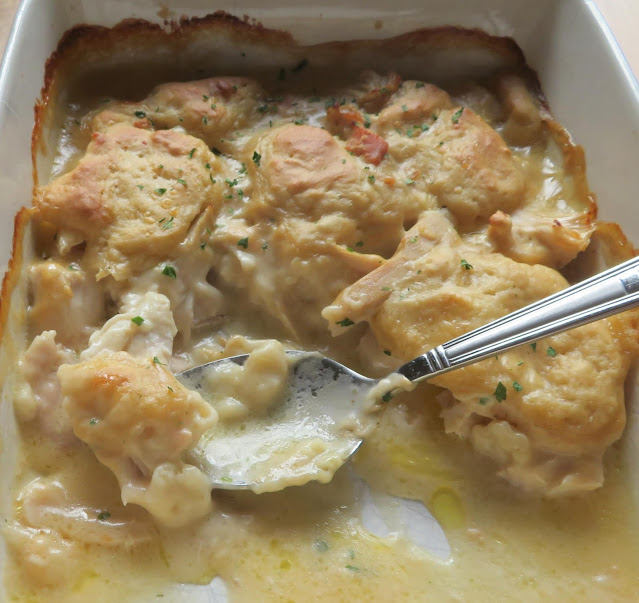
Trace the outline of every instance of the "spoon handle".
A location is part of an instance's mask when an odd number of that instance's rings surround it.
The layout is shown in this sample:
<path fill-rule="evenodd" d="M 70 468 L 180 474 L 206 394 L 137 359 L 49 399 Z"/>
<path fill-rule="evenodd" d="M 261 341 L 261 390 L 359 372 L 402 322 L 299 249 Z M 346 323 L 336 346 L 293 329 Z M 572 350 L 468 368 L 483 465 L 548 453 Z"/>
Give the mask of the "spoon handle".
<path fill-rule="evenodd" d="M 498 354 L 515 347 L 622 312 L 639 305 L 639 256 L 590 278 L 443 344 L 418 357 L 399 368 L 396 372 L 403 375 L 413 382 L 418 382 Z"/>

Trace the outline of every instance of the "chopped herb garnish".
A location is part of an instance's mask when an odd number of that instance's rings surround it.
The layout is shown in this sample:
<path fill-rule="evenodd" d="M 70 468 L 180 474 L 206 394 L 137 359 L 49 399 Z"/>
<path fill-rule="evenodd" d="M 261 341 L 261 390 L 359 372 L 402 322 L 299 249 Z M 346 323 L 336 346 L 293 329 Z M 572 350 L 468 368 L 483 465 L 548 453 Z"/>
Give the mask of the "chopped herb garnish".
<path fill-rule="evenodd" d="M 166 193 L 167 189 L 165 188 L 157 188 L 159 189 L 155 189 L 155 193 L 159 194 L 157 195 L 162 195 Z"/>
<path fill-rule="evenodd" d="M 350 565 L 346 565 L 345 568 L 350 571 L 355 573 L 359 573 L 360 572 L 360 568 L 356 566 Z"/>
<path fill-rule="evenodd" d="M 248 237 L 245 237 L 237 241 L 237 246 L 246 249 L 248 248 Z"/>
<path fill-rule="evenodd" d="M 209 178 L 211 183 L 214 184 L 216 183 L 216 179 L 213 178 L 211 173 L 210 175 L 209 173 Z"/>
<path fill-rule="evenodd" d="M 302 118 L 294 121 L 294 124 L 297 125 L 303 125 L 304 123 L 304 119 Z"/>
<path fill-rule="evenodd" d="M 171 278 L 176 279 L 177 277 L 176 269 L 172 266 L 166 265 L 163 270 L 162 274 Z"/>
<path fill-rule="evenodd" d="M 144 188 L 144 186 L 142 185 L 137 185 L 137 186 L 139 190 L 143 190 Z"/>
<path fill-rule="evenodd" d="M 98 423 L 98 420 L 94 418 L 93 418 L 91 419 L 90 419 L 89 423 L 93 425 Z"/>
<path fill-rule="evenodd" d="M 351 320 L 347 317 L 340 321 L 338 321 L 335 323 L 343 327 L 347 327 L 355 324 L 354 321 Z"/>
<path fill-rule="evenodd" d="M 200 249 L 204 250 L 206 246 L 206 243 L 202 243 L 200 246 Z"/>
<path fill-rule="evenodd" d="M 208 161 L 205 165 L 205 168 L 210 170 L 211 168 L 210 162 L 209 164 Z"/>
<path fill-rule="evenodd" d="M 429 126 L 426 124 L 421 124 L 420 128 L 421 128 L 422 131 L 427 131 L 429 130 Z"/>
<path fill-rule="evenodd" d="M 513 384 L 513 388 L 518 392 L 522 391 L 523 387 L 516 381 L 514 381 Z"/>
<path fill-rule="evenodd" d="M 383 287 L 382 285 L 381 290 L 386 291 L 391 291 L 390 287 L 384 286 Z"/>
<path fill-rule="evenodd" d="M 422 82 L 417 82 L 415 88 L 421 88 L 425 86 L 426 85 Z"/>
<path fill-rule="evenodd" d="M 223 477 L 221 477 L 220 480 L 221 481 L 225 483 L 231 483 L 233 482 L 232 478 L 225 476 Z"/>
<path fill-rule="evenodd" d="M 223 153 L 218 149 L 216 147 L 212 147 L 211 150 L 214 155 L 219 156 Z"/>
<path fill-rule="evenodd" d="M 211 109 L 214 110 L 216 109 L 216 104 L 214 103 L 211 104 Z"/>
<path fill-rule="evenodd" d="M 268 248 L 268 242 L 265 242 L 261 247 L 262 250 L 267 250 Z"/>
<path fill-rule="evenodd" d="M 236 179 L 230 180 L 229 178 L 225 178 L 225 181 L 229 187 L 233 187 L 237 185 L 238 184 L 238 180 Z"/>
<path fill-rule="evenodd" d="M 462 107 L 454 113 L 452 117 L 452 123 L 457 124 L 463 112 L 464 108 Z"/>
<path fill-rule="evenodd" d="M 180 178 L 178 178 L 177 181 L 179 183 L 186 187 L 187 185 L 186 181 L 184 179 Z"/>
<path fill-rule="evenodd" d="M 406 185 L 412 185 L 414 184 L 414 180 L 410 178 L 408 178 L 404 181 Z"/>
<path fill-rule="evenodd" d="M 388 356 L 391 356 L 391 351 L 389 350 L 384 350 L 383 353 Z"/>
<path fill-rule="evenodd" d="M 557 354 L 556 350 L 552 347 L 548 347 L 547 350 L 547 355 L 554 358 Z"/>
<path fill-rule="evenodd" d="M 494 393 L 494 395 L 498 402 L 501 402 L 507 399 L 507 392 L 506 388 L 501 381 L 499 381 Z"/>
<path fill-rule="evenodd" d="M 190 152 L 188 153 L 188 157 L 189 159 L 193 158 L 194 154 L 196 150 L 196 148 L 192 148 Z"/>
<path fill-rule="evenodd" d="M 413 137 L 413 133 L 414 131 L 412 127 L 407 129 L 406 133 L 409 138 L 411 138 Z"/>
<path fill-rule="evenodd" d="M 357 247 L 361 247 L 365 244 L 364 243 L 363 241 L 360 241 L 356 242 L 355 246 Z"/>
<path fill-rule="evenodd" d="M 165 230 L 172 228 L 174 219 L 172 215 L 162 226 L 162 229 Z"/>
<path fill-rule="evenodd" d="M 172 392 L 174 392 L 173 388 L 171 386 L 167 386 L 167 389 Z"/>
<path fill-rule="evenodd" d="M 391 400 L 393 396 L 391 392 L 386 392 L 381 398 L 383 402 L 387 403 Z"/>
<path fill-rule="evenodd" d="M 482 405 L 485 405 L 491 400 L 487 397 L 482 397 L 479 399 L 479 403 Z"/>
<path fill-rule="evenodd" d="M 298 72 L 308 66 L 308 61 L 305 57 L 296 65 L 289 71 L 293 72 Z"/>
<path fill-rule="evenodd" d="M 260 166 L 261 156 L 261 154 L 256 151 L 255 150 L 252 156 L 252 159 L 255 165 L 258 167 Z"/>
<path fill-rule="evenodd" d="M 136 316 L 131 319 L 131 323 L 132 322 L 138 326 L 141 326 L 144 321 L 144 319 L 140 316 Z"/>
<path fill-rule="evenodd" d="M 474 268 L 473 267 L 467 260 L 463 259 L 461 261 L 461 265 L 465 270 L 469 270 Z"/>
<path fill-rule="evenodd" d="M 202 119 L 203 124 L 206 125 L 208 124 L 208 120 L 207 116 L 203 116 Z"/>
<path fill-rule="evenodd" d="M 353 247 L 347 246 L 346 247 L 347 251 L 352 252 L 354 252 L 355 251 Z"/>
<path fill-rule="evenodd" d="M 246 173 L 247 169 L 247 167 L 245 163 L 242 163 L 242 166 L 238 171 L 239 174 L 243 174 Z"/>
<path fill-rule="evenodd" d="M 209 96 L 205 95 L 202 95 L 204 101 L 208 101 L 209 100 Z"/>
<path fill-rule="evenodd" d="M 323 553 L 329 550 L 330 548 L 329 544 L 324 540 L 316 540 L 313 545 L 313 548 L 318 552 Z"/>
<path fill-rule="evenodd" d="M 73 271 L 78 271 L 79 269 L 78 267 L 73 264 L 69 264 L 68 266 L 68 270 Z"/>
<path fill-rule="evenodd" d="M 372 174 L 371 173 L 368 177 L 368 180 L 372 183 L 376 182 L 375 181 L 375 176 Z"/>
<path fill-rule="evenodd" d="M 531 349 L 532 347 L 533 352 L 536 352 L 537 343 L 533 343 L 531 344 L 530 345 Z"/>
<path fill-rule="evenodd" d="M 410 243 L 416 243 L 418 239 L 418 238 L 419 237 L 415 236 L 410 239 L 409 240 Z"/>
<path fill-rule="evenodd" d="M 154 356 L 153 359 L 153 363 L 157 364 L 164 365 L 164 363 L 160 361 L 160 359 L 156 356 Z"/>
<path fill-rule="evenodd" d="M 103 521 L 110 518 L 111 516 L 110 512 L 106 511 L 102 511 L 97 517 L 98 520 Z"/>
<path fill-rule="evenodd" d="M 146 117 L 146 113 L 144 111 L 138 110 L 139 111 L 135 111 L 135 116 L 139 118 L 143 118 Z"/>

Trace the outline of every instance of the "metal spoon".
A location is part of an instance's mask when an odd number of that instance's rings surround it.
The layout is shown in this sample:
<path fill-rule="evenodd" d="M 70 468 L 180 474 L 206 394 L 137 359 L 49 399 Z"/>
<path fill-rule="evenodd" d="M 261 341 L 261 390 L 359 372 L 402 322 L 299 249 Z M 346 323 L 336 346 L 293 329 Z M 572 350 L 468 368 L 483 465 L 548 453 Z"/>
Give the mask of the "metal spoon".
<path fill-rule="evenodd" d="M 229 426 L 220 425 L 204 436 L 191 454 L 192 461 L 209 474 L 214 488 L 233 489 L 250 489 L 256 492 L 275 491 L 291 485 L 301 485 L 312 480 L 328 482 L 338 468 L 352 455 L 377 422 L 376 412 L 388 402 L 397 388 L 410 389 L 413 384 L 501 353 L 512 348 L 639 306 L 639 256 L 437 347 L 400 367 L 386 379 L 372 379 L 362 376 L 333 360 L 311 352 L 288 351 L 292 368 L 289 375 L 288 394 L 273 413 Z M 230 362 L 243 366 L 248 354 L 223 359 L 187 370 L 176 376 L 190 389 L 204 390 L 208 372 L 223 370 Z"/>

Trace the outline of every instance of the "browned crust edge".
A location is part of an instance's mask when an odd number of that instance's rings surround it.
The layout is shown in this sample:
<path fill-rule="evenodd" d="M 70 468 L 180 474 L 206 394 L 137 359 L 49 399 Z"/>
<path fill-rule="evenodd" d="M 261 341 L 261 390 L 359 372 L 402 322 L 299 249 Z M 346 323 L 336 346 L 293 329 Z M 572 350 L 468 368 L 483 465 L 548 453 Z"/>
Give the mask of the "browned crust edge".
<path fill-rule="evenodd" d="M 404 48 L 424 45 L 485 48 L 509 60 L 526 74 L 530 86 L 546 106 L 536 73 L 526 65 L 524 54 L 513 38 L 493 36 L 479 29 L 448 26 L 420 29 L 384 39 L 345 41 L 339 41 L 307 46 L 300 45 L 288 31 L 267 28 L 245 14 L 241 19 L 222 10 L 203 17 L 182 17 L 176 20 L 164 20 L 164 26 L 139 19 L 127 19 L 110 28 L 92 25 L 78 25 L 65 32 L 56 49 L 46 62 L 44 78 L 41 94 L 34 107 L 34 125 L 31 145 L 33 181 L 35 187 L 38 182 L 36 163 L 38 145 L 43 141 L 42 135 L 47 106 L 54 97 L 57 74 L 61 73 L 64 66 L 75 58 L 97 49 L 107 50 L 135 37 L 138 43 L 148 42 L 156 44 L 178 44 L 203 29 L 223 32 L 240 41 L 246 41 L 266 43 L 274 47 L 314 51 L 325 47 L 345 52 L 356 46 L 366 45 Z"/>
<path fill-rule="evenodd" d="M 33 209 L 29 208 L 23 207 L 17 213 L 14 219 L 14 229 L 12 243 L 12 252 L 2 283 L 0 294 L 0 340 L 2 340 L 4 335 L 9 316 L 10 304 L 10 299 L 20 277 L 23 258 L 24 246 L 24 237 L 25 229 L 33 214 Z"/>

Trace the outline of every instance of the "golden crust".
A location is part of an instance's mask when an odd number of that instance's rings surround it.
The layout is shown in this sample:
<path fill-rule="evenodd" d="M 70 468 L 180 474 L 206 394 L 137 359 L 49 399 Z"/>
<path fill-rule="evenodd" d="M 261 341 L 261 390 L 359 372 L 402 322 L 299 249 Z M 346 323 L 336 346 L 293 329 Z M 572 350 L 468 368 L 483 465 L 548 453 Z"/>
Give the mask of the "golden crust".
<path fill-rule="evenodd" d="M 534 450 L 547 454 L 574 456 L 600 454 L 621 435 L 625 422 L 623 386 L 629 364 L 632 330 L 622 335 L 614 321 L 601 321 L 538 342 L 536 348 L 522 348 L 436 378 L 433 382 L 449 390 L 459 408 L 446 410 L 444 415 L 451 418 L 451 429 L 467 437 L 470 425 L 484 421 L 506 421 L 517 431 L 527 436 Z M 487 253 L 463 241 L 443 214 L 428 211 L 403 240 L 396 255 L 382 266 L 342 292 L 324 314 L 336 332 L 340 331 L 338 324 L 346 318 L 353 322 L 368 321 L 381 348 L 406 361 L 434 347 L 565 287 L 567 283 L 559 273 L 549 268 L 517 263 L 499 254 Z M 505 401 L 495 394 L 499 382 L 505 387 Z"/>
<path fill-rule="evenodd" d="M 35 203 L 39 218 L 55 224 L 59 229 L 77 232 L 87 244 L 87 253 L 99 279 L 109 275 L 121 281 L 155 264 L 160 259 L 172 256 L 180 242 L 184 240 L 192 223 L 208 205 L 218 205 L 210 175 L 220 170 L 219 163 L 201 140 L 172 130 L 152 132 L 118 122 L 103 133 L 95 132 L 85 155 L 74 169 L 37 191 Z"/>

